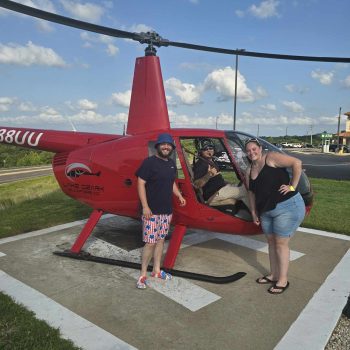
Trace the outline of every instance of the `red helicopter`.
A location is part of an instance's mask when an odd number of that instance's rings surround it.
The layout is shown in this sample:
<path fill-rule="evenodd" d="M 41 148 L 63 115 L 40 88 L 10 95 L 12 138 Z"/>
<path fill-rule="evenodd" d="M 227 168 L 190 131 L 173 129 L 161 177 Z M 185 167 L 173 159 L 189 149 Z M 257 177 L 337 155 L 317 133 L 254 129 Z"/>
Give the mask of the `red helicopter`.
<path fill-rule="evenodd" d="M 260 228 L 253 224 L 249 210 L 240 202 L 233 206 L 212 207 L 205 203 L 193 184 L 192 166 L 197 157 L 198 143 L 201 139 L 209 139 L 215 144 L 216 160 L 224 176 L 229 182 L 245 185 L 244 174 L 249 164 L 243 150 L 245 140 L 253 136 L 242 132 L 201 129 L 172 129 L 170 125 L 159 58 L 154 47 L 169 44 L 154 33 L 146 33 L 140 34 L 117 31 L 118 37 L 137 36 L 138 41 L 148 44 L 144 56 L 136 59 L 128 121 L 125 135 L 119 135 L 6 127 L 0 127 L 0 143 L 48 151 L 55 153 L 52 163 L 54 174 L 63 192 L 69 196 L 93 208 L 92 214 L 78 237 L 69 251 L 55 253 L 60 255 L 131 267 L 140 268 L 138 264 L 95 257 L 82 252 L 83 246 L 103 214 L 110 213 L 140 219 L 140 209 L 135 172 L 144 158 L 153 154 L 155 142 L 159 133 L 165 132 L 171 134 L 177 146 L 173 154 L 177 167 L 177 177 L 176 182 L 187 202 L 186 206 L 182 207 L 174 200 L 173 231 L 163 265 L 164 269 L 173 269 L 182 240 L 188 228 L 202 229 L 230 234 L 249 235 L 262 233 Z M 1 0 L 0 6 L 31 15 L 80 28 L 101 32 L 116 36 L 112 29 L 89 24 L 28 7 L 20 4 Z M 223 283 L 243 277 L 245 273 L 238 273 L 232 276 L 216 277 L 171 270 L 174 275 Z M 297 187 L 306 202 L 307 212 L 311 209 L 313 196 L 310 184 L 304 172 Z M 265 149 L 280 152 L 276 147 L 261 139 L 260 140 Z"/>

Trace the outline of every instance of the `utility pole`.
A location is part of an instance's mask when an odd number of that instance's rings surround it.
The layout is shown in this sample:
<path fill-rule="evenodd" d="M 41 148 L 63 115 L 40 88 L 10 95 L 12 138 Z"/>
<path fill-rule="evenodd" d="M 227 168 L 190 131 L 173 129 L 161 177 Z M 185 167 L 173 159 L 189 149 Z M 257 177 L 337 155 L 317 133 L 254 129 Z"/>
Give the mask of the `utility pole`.
<path fill-rule="evenodd" d="M 340 146 L 340 134 L 339 136 L 340 132 L 340 121 L 341 111 L 341 107 L 339 108 L 338 123 L 338 138 L 337 147 L 339 150 Z"/>
<path fill-rule="evenodd" d="M 312 140 L 313 134 L 313 124 L 311 124 L 310 127 L 310 144 L 313 145 L 313 142 L 312 144 L 313 140 Z"/>
<path fill-rule="evenodd" d="M 236 113 L 237 95 L 237 84 L 238 66 L 238 53 L 241 52 L 246 51 L 243 49 L 236 49 L 236 54 L 235 71 L 235 85 L 234 102 L 234 108 L 233 125 L 233 130 L 236 130 Z"/>

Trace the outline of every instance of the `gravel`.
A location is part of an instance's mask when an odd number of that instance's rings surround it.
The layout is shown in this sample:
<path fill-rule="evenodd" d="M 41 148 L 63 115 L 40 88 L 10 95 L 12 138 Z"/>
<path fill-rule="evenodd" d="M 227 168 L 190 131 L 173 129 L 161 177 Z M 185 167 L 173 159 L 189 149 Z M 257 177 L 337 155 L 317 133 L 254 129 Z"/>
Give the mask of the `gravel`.
<path fill-rule="evenodd" d="M 325 348 L 325 350 L 350 350 L 350 319 L 343 315 L 342 315 L 338 322 L 338 323 L 332 334 L 332 335 L 328 343 Z"/>

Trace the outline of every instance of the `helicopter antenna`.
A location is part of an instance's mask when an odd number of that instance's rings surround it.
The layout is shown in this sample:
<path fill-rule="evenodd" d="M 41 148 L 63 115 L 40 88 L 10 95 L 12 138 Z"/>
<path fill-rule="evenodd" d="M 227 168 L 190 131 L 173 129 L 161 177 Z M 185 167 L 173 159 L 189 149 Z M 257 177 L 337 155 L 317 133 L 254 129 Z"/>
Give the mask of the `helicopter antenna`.
<path fill-rule="evenodd" d="M 282 54 L 278 54 L 228 49 L 171 41 L 164 39 L 154 32 L 140 33 L 133 33 L 77 20 L 67 17 L 48 12 L 8 0 L 0 0 L 0 7 L 34 17 L 69 26 L 105 35 L 114 37 L 131 39 L 139 42 L 149 44 L 145 51 L 146 55 L 154 56 L 156 52 L 155 46 L 159 47 L 164 46 L 170 46 L 195 50 L 217 53 L 232 55 L 265 58 L 288 60 L 304 61 L 327 62 L 350 63 L 350 57 L 329 57 L 307 56 Z"/>

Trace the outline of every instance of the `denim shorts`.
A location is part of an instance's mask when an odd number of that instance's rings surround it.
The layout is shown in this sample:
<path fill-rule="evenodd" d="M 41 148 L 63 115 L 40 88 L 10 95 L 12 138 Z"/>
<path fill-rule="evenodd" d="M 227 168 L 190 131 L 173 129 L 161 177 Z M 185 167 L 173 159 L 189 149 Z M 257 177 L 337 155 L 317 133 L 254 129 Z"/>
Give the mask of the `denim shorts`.
<path fill-rule="evenodd" d="M 285 201 L 281 202 L 277 204 L 276 208 L 269 211 L 265 212 L 260 216 L 260 220 L 263 232 L 267 235 L 275 235 L 286 238 L 292 236 L 303 220 L 305 216 L 305 205 L 302 196 L 299 193 Z"/>

